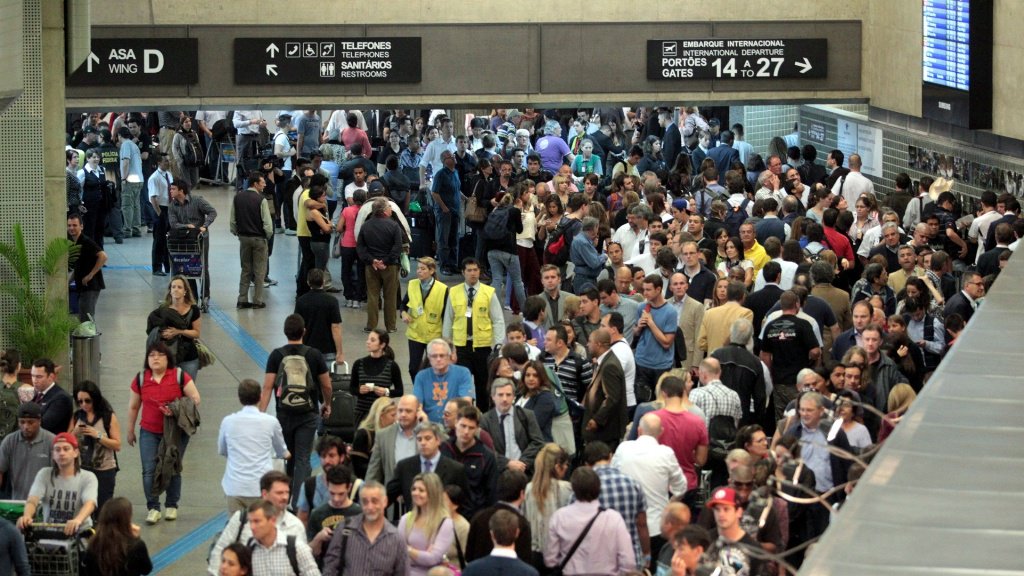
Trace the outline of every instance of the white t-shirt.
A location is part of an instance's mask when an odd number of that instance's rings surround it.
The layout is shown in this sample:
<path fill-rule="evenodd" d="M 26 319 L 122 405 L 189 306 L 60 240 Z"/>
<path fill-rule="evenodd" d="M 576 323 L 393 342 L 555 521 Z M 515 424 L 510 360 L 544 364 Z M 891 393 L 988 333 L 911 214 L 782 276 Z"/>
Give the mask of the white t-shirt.
<path fill-rule="evenodd" d="M 53 470 L 50 466 L 38 471 L 29 493 L 29 497 L 39 497 L 43 512 L 43 521 L 47 523 L 64 523 L 71 520 L 79 513 L 86 502 L 90 501 L 96 504 L 98 495 L 98 480 L 92 472 L 82 470 L 77 474 L 69 478 L 62 477 L 58 474 L 55 478 L 51 477 Z M 89 529 L 92 525 L 91 517 L 86 517 L 80 529 Z"/>
<path fill-rule="evenodd" d="M 274 141 L 275 155 L 278 151 L 278 149 L 283 153 L 287 153 L 292 150 L 292 146 L 284 130 L 279 130 L 274 136 Z M 292 171 L 292 156 L 287 156 L 283 158 L 283 163 L 282 170 L 287 171 Z"/>
<path fill-rule="evenodd" d="M 844 178 L 841 177 L 834 185 L 832 190 L 834 194 L 838 195 L 841 188 L 842 194 L 846 199 L 851 211 L 856 204 L 856 200 L 864 193 L 874 193 L 873 182 L 858 172 L 851 171 L 845 177 L 845 185 L 843 182 Z"/>

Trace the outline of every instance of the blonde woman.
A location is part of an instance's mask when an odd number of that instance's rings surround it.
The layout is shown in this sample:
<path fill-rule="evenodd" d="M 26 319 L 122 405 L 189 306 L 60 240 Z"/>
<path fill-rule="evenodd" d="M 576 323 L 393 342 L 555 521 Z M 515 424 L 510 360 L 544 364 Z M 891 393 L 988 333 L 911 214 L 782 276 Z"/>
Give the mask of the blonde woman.
<path fill-rule="evenodd" d="M 906 412 L 917 398 L 917 395 L 913 388 L 907 383 L 897 383 L 889 393 L 887 406 L 888 412 L 882 421 L 878 435 L 878 443 L 881 444 L 894 430 Z"/>
<path fill-rule="evenodd" d="M 353 470 L 358 478 L 364 479 L 374 444 L 376 432 L 392 424 L 396 420 L 397 410 L 394 399 L 386 396 L 377 399 L 371 406 L 366 416 L 360 423 L 353 440 L 349 455 Z"/>
<path fill-rule="evenodd" d="M 535 560 L 534 565 L 541 565 L 548 537 L 548 523 L 555 511 L 569 503 L 572 493 L 571 484 L 563 479 L 569 468 L 569 456 L 558 444 L 548 443 L 540 450 L 535 459 L 535 470 L 533 478 L 525 489 L 524 513 L 531 526 L 531 548 Z"/>
<path fill-rule="evenodd" d="M 416 278 L 408 282 L 406 295 L 399 306 L 402 321 L 407 324 L 406 332 L 409 354 L 409 373 L 413 380 L 420 369 L 424 359 L 428 343 L 432 340 L 441 337 L 442 331 L 443 310 L 448 294 L 448 287 L 437 278 L 437 262 L 431 257 L 423 257 L 418 259 L 416 270 Z"/>
<path fill-rule="evenodd" d="M 421 473 L 414 478 L 411 490 L 411 511 L 402 516 L 399 522 L 398 529 L 400 535 L 407 545 L 408 561 L 407 576 L 425 576 L 430 569 L 442 562 L 453 543 L 454 529 L 444 498 L 445 493 L 441 478 L 435 473 Z"/>

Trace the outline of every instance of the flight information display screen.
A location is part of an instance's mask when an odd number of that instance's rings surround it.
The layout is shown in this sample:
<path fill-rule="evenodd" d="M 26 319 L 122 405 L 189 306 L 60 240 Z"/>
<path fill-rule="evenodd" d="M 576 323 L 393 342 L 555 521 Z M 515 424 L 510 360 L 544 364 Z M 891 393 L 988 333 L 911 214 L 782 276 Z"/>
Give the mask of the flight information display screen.
<path fill-rule="evenodd" d="M 970 8 L 971 0 L 923 0 L 923 82 L 966 91 L 970 89 L 971 58 L 970 49 Z"/>

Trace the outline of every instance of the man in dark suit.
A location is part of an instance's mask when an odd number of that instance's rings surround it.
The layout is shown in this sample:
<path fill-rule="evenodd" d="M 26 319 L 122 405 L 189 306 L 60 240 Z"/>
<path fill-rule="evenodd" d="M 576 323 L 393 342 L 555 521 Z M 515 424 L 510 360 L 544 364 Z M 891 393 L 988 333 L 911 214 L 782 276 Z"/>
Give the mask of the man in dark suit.
<path fill-rule="evenodd" d="M 625 378 L 623 369 L 617 355 L 608 353 L 611 347 L 611 337 L 607 329 L 601 328 L 591 334 L 588 345 L 591 358 L 595 359 L 596 366 L 593 379 L 586 392 L 584 399 L 583 432 L 583 442 L 604 441 L 613 451 L 623 436 L 627 422 L 627 411 L 625 393 Z"/>
<path fill-rule="evenodd" d="M 984 276 L 999 273 L 999 262 L 1001 254 L 1009 250 L 1008 245 L 1014 241 L 1014 233 L 1011 225 L 1006 223 L 994 224 L 996 244 L 990 250 L 986 251 L 979 257 L 978 264 L 978 272 Z"/>
<path fill-rule="evenodd" d="M 752 293 L 746 298 L 744 306 L 754 312 L 752 321 L 755 334 L 759 334 L 763 320 L 770 310 L 778 301 L 783 291 L 779 284 L 781 273 L 781 265 L 775 261 L 769 261 L 762 270 L 765 283 L 765 287 Z"/>
<path fill-rule="evenodd" d="M 534 459 L 545 443 L 536 419 L 532 411 L 514 405 L 514 382 L 506 378 L 498 378 L 491 384 L 491 395 L 494 407 L 485 414 L 480 426 L 492 436 L 499 470 L 511 469 L 532 476 Z M 507 441 L 511 437 L 513 442 Z"/>
<path fill-rule="evenodd" d="M 731 166 L 734 161 L 739 161 L 739 154 L 737 150 L 732 147 L 734 137 L 732 131 L 726 130 L 721 132 L 720 137 L 720 143 L 715 147 L 708 151 L 707 157 L 713 159 L 719 174 L 719 183 L 725 185 L 725 173 L 731 169 Z"/>
<path fill-rule="evenodd" d="M 415 429 L 418 455 L 398 461 L 394 474 L 387 484 L 387 496 L 390 501 L 400 497 L 406 510 L 411 504 L 411 490 L 415 477 L 422 473 L 436 473 L 444 485 L 455 484 L 461 487 L 464 493 L 468 490 L 464 466 L 456 461 L 442 454 L 439 448 L 447 437 L 442 425 L 434 422 L 422 422 Z"/>
<path fill-rule="evenodd" d="M 74 403 L 70 395 L 56 383 L 57 374 L 52 360 L 45 358 L 41 358 L 34 361 L 30 370 L 32 382 L 36 392 L 33 401 L 42 406 L 41 427 L 54 434 L 67 431 L 72 417 Z"/>
<path fill-rule="evenodd" d="M 671 169 L 675 165 L 675 161 L 682 148 L 681 135 L 679 128 L 672 120 L 672 109 L 663 109 L 659 111 L 658 117 L 659 125 L 665 130 L 662 142 L 662 156 L 665 162 L 667 168 Z"/>
<path fill-rule="evenodd" d="M 487 523 L 493 545 L 490 555 L 471 562 L 461 573 L 465 576 L 490 576 L 494 574 L 500 574 L 506 576 L 538 576 L 537 570 L 516 556 L 515 543 L 520 532 L 519 527 L 519 520 L 515 513 L 507 510 L 497 510 Z"/>
<path fill-rule="evenodd" d="M 975 312 L 977 305 L 977 300 L 983 297 L 985 292 L 983 277 L 977 270 L 971 269 L 963 274 L 963 285 L 962 290 L 950 298 L 946 303 L 944 311 L 944 315 L 947 319 L 953 313 L 960 315 L 964 322 L 968 322 Z"/>
<path fill-rule="evenodd" d="M 487 556 L 492 552 L 494 544 L 490 536 L 490 519 L 500 510 L 508 511 L 514 514 L 518 521 L 518 535 L 515 540 L 514 548 L 516 556 L 524 562 L 529 562 L 533 559 L 532 546 L 532 535 L 530 523 L 520 511 L 522 505 L 525 500 L 525 490 L 529 480 L 524 473 L 506 469 L 498 478 L 497 489 L 498 503 L 480 511 L 472 517 L 465 549 L 465 558 L 468 563 Z"/>

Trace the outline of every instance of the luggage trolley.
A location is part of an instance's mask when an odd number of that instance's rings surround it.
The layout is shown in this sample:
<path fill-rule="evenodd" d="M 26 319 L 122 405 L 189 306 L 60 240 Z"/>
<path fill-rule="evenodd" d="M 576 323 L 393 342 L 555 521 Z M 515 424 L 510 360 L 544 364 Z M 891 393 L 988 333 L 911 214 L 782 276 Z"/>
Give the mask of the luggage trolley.
<path fill-rule="evenodd" d="M 209 308 L 209 298 L 202 296 L 204 290 L 206 269 L 208 264 L 205 258 L 204 245 L 207 239 L 197 228 L 184 228 L 168 232 L 167 245 L 173 275 L 180 275 L 190 280 L 190 284 L 195 284 L 193 288 L 194 296 L 200 304 L 200 309 L 205 314 Z"/>
<path fill-rule="evenodd" d="M 32 574 L 36 576 L 78 576 L 81 556 L 84 552 L 84 542 L 81 535 L 68 536 L 64 534 L 64 523 L 33 523 L 25 533 L 25 543 Z"/>

